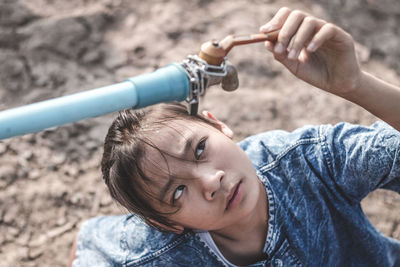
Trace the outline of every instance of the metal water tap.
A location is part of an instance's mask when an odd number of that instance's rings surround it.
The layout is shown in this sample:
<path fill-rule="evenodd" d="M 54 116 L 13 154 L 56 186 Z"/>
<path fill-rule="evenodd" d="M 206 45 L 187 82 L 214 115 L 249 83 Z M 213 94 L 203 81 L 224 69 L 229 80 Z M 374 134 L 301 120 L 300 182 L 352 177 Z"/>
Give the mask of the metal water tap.
<path fill-rule="evenodd" d="M 199 97 L 205 94 L 206 88 L 213 85 L 220 84 L 225 91 L 232 91 L 237 89 L 239 85 L 238 75 L 235 66 L 226 59 L 227 55 L 234 46 L 247 44 L 266 41 L 272 41 L 276 40 L 280 30 L 278 30 L 267 33 L 245 35 L 229 35 L 219 42 L 215 40 L 204 43 L 202 45 L 198 56 L 188 56 L 182 65 L 186 70 L 190 79 L 190 92 L 187 101 L 189 105 L 189 114 L 194 115 L 198 113 Z"/>

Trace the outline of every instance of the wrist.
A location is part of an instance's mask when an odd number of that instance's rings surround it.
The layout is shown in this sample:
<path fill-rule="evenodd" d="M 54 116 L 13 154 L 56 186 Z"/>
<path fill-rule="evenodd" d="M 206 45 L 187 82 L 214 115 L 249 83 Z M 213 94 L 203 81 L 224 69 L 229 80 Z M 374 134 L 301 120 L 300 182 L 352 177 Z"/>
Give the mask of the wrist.
<path fill-rule="evenodd" d="M 362 95 L 364 88 L 365 90 L 365 85 L 368 84 L 369 74 L 361 70 L 360 70 L 357 75 L 353 76 L 353 78 L 349 81 L 348 81 L 344 87 L 345 88 L 341 88 L 339 96 L 351 101 L 356 98 Z"/>

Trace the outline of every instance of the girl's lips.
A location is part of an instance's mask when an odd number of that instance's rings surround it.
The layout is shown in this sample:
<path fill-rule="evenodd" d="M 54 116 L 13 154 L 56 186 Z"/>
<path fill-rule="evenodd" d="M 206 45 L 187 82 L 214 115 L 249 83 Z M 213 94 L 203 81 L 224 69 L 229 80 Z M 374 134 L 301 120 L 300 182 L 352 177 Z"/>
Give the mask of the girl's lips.
<path fill-rule="evenodd" d="M 232 190 L 227 199 L 228 199 L 226 207 L 226 210 L 231 209 L 235 207 L 239 204 L 242 197 L 242 185 L 241 187 L 242 182 L 240 181 Z"/>

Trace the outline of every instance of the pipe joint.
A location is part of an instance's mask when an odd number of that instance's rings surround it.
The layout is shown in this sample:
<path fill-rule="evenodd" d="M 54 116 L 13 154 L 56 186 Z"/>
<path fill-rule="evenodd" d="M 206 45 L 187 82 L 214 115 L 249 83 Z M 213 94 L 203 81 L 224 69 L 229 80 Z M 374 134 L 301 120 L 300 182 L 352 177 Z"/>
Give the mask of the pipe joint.
<path fill-rule="evenodd" d="M 186 71 L 189 78 L 190 84 L 189 97 L 185 100 L 189 104 L 188 109 L 189 115 L 196 115 L 198 111 L 200 97 L 204 96 L 208 87 L 222 83 L 222 88 L 228 91 L 232 91 L 238 88 L 238 77 L 236 68 L 228 61 L 225 58 L 220 65 L 211 65 L 197 55 L 189 55 L 181 64 Z"/>

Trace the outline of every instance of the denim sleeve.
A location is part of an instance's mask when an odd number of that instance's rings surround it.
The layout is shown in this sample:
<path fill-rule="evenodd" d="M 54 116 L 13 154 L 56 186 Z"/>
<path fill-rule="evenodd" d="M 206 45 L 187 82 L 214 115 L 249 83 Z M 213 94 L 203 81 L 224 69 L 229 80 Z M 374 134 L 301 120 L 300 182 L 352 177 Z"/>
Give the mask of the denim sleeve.
<path fill-rule="evenodd" d="M 341 123 L 334 126 L 325 126 L 321 127 L 321 134 L 325 136 L 325 147 L 324 151 L 326 160 L 331 172 L 331 177 L 338 188 L 346 197 L 355 202 L 359 202 L 370 192 L 378 188 L 383 188 L 392 190 L 400 193 L 400 133 L 385 123 L 381 122 L 377 122 L 369 127 L 365 127 L 346 123 Z"/>
<path fill-rule="evenodd" d="M 99 217 L 93 218 L 83 223 L 78 234 L 78 240 L 75 260 L 73 262 L 72 266 L 75 267 L 93 266 L 102 267 L 121 266 L 125 260 L 128 253 L 122 244 L 124 227 L 122 226 L 126 216 L 105 216 L 103 217 Z"/>

